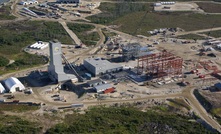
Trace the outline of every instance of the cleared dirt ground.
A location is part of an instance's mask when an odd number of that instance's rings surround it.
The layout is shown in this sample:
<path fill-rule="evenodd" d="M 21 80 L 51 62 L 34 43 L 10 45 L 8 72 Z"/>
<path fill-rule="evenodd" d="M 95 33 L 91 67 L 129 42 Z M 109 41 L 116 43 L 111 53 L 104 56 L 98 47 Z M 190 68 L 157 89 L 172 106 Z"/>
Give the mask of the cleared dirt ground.
<path fill-rule="evenodd" d="M 201 10 L 197 8 L 199 7 L 194 3 L 180 2 L 178 3 L 173 4 L 175 5 L 166 5 L 156 6 L 154 7 L 154 11 L 199 11 Z"/>

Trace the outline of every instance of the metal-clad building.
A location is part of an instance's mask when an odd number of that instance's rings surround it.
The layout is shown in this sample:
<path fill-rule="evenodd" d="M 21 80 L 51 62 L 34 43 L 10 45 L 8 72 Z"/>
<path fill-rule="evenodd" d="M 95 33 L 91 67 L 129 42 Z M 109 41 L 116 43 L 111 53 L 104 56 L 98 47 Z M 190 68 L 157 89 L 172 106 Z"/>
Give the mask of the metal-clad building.
<path fill-rule="evenodd" d="M 214 87 L 219 90 L 221 90 L 221 83 L 218 83 L 214 84 Z"/>
<path fill-rule="evenodd" d="M 83 65 L 84 63 L 84 67 L 94 75 L 94 76 L 107 73 L 116 72 L 124 68 L 120 65 L 115 63 L 112 63 L 108 61 L 101 58 L 87 58 L 86 60 L 85 58 Z"/>
<path fill-rule="evenodd" d="M 10 93 L 13 93 L 17 91 L 21 91 L 25 89 L 24 85 L 16 78 L 15 77 L 11 77 L 7 79 L 4 81 L 4 84 L 7 89 L 7 91 L 8 89 Z"/>
<path fill-rule="evenodd" d="M 91 87 L 92 87 L 103 84 L 103 81 L 100 79 L 93 79 L 95 80 L 88 81 L 87 84 Z"/>
<path fill-rule="evenodd" d="M 103 85 L 98 85 L 94 87 L 96 89 L 97 93 L 101 93 L 107 89 L 112 88 L 112 85 L 110 84 L 101 84 Z"/>
<path fill-rule="evenodd" d="M 58 3 L 80 3 L 80 0 L 57 0 Z"/>
<path fill-rule="evenodd" d="M 71 74 L 67 74 L 64 72 L 64 68 L 62 64 L 62 59 L 61 55 L 62 55 L 61 47 L 61 43 L 59 42 L 49 42 L 50 54 L 50 62 L 48 68 L 49 75 L 52 80 L 55 81 L 60 82 L 68 80 L 77 80 L 77 77 L 75 75 Z"/>

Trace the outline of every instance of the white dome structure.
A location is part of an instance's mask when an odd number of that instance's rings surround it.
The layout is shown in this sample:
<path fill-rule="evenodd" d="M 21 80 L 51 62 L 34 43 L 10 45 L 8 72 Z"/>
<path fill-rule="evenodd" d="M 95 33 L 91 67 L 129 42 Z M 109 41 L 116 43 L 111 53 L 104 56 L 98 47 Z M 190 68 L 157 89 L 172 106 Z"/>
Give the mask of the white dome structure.
<path fill-rule="evenodd" d="M 0 84 L 0 94 L 5 93 L 6 90 L 5 89 L 1 83 Z"/>
<path fill-rule="evenodd" d="M 4 81 L 5 85 L 5 87 L 10 91 L 8 92 L 13 93 L 17 91 L 21 91 L 25 89 L 24 85 L 16 78 L 15 77 L 11 77 L 9 78 Z"/>
<path fill-rule="evenodd" d="M 30 3 L 22 1 L 18 4 L 23 5 L 28 5 Z"/>

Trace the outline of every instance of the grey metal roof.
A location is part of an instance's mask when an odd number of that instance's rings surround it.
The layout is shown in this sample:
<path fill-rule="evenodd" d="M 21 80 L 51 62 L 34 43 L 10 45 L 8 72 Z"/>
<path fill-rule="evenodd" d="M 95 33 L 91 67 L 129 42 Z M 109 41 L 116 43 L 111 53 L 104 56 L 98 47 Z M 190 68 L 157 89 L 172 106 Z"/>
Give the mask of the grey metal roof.
<path fill-rule="evenodd" d="M 107 83 L 108 84 L 104 84 L 93 87 L 98 91 L 96 92 L 100 92 L 112 87 L 112 85 Z"/>
<path fill-rule="evenodd" d="M 96 80 L 92 80 L 87 82 L 89 85 L 99 83 L 103 81 L 100 79 L 94 79 Z"/>
<path fill-rule="evenodd" d="M 221 89 L 221 83 L 216 83 L 214 86 L 219 89 Z"/>
<path fill-rule="evenodd" d="M 120 68 L 121 66 L 121 65 L 114 63 L 109 62 L 108 60 L 104 60 L 100 58 L 88 58 L 84 60 L 86 61 L 92 65 L 97 68 L 101 67 L 104 68 L 104 66 L 106 70 L 107 70 L 115 68 Z"/>
<path fill-rule="evenodd" d="M 24 85 L 16 78 L 15 77 L 11 77 L 9 78 L 4 81 L 5 85 L 9 90 L 15 85 L 16 85 L 22 89 L 25 89 Z"/>

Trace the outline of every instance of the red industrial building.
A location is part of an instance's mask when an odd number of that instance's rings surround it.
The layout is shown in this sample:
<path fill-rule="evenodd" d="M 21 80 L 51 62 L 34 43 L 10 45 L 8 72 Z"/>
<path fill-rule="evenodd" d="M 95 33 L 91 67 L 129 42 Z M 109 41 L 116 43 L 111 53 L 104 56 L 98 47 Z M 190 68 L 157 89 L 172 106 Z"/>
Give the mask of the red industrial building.
<path fill-rule="evenodd" d="M 111 88 L 109 88 L 102 92 L 105 94 L 109 93 L 113 93 L 115 90 L 114 86 L 113 88 L 112 86 Z"/>
<path fill-rule="evenodd" d="M 183 59 L 180 57 L 176 56 L 173 54 L 164 50 L 163 52 L 151 54 L 144 56 L 138 58 L 138 73 L 145 73 L 148 75 L 152 76 L 152 78 L 160 78 L 166 76 L 175 76 L 182 75 L 182 71 Z"/>

